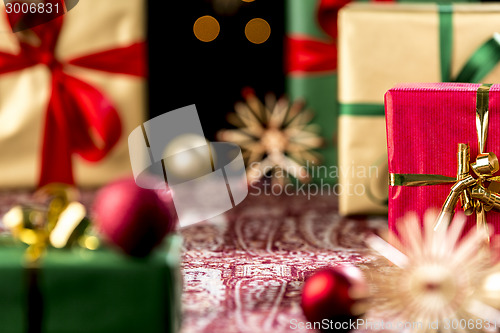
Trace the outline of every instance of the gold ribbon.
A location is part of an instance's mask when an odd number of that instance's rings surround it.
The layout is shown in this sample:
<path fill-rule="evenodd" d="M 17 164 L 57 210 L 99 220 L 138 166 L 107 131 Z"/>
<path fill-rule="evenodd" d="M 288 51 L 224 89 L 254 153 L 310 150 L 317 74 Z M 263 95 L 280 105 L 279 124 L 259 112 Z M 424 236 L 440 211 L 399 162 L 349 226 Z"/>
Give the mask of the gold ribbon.
<path fill-rule="evenodd" d="M 86 216 L 86 209 L 78 200 L 78 192 L 75 188 L 62 184 L 50 184 L 43 187 L 35 193 L 34 198 L 37 202 L 36 204 L 14 206 L 3 216 L 3 223 L 11 232 L 13 237 L 28 245 L 25 255 L 27 264 L 36 266 L 48 246 L 59 248 L 69 247 L 77 244 L 84 248 L 92 250 L 99 246 L 99 241 L 92 233 L 90 229 L 90 222 Z M 48 201 L 48 204 L 38 203 Z"/>
<path fill-rule="evenodd" d="M 499 169 L 499 162 L 495 153 L 485 153 L 489 119 L 489 90 L 492 84 L 483 84 L 478 88 L 476 106 L 476 124 L 479 152 L 474 163 L 470 164 L 470 148 L 468 144 L 459 143 L 457 155 L 457 174 L 456 178 L 439 175 L 425 174 L 390 174 L 390 186 L 421 186 L 454 183 L 442 207 L 435 225 L 434 230 L 449 224 L 454 214 L 455 208 L 459 200 L 466 215 L 476 214 L 477 227 L 483 229 L 485 233 L 489 235 L 485 213 L 492 209 L 500 210 L 500 195 L 494 184 L 500 177 L 492 177 Z M 478 178 L 471 177 L 469 165 Z M 490 183 L 489 187 L 486 183 Z"/>

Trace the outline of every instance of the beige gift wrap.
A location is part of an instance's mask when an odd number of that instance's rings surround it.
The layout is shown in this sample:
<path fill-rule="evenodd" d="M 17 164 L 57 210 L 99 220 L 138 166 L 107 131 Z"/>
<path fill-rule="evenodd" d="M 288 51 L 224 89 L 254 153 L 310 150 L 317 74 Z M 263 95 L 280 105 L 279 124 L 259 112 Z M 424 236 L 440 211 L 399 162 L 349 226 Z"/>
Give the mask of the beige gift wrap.
<path fill-rule="evenodd" d="M 97 186 L 116 178 L 131 174 L 127 143 L 127 135 L 143 122 L 146 114 L 145 45 L 146 34 L 145 19 L 146 0 L 83 0 L 66 14 L 47 23 L 16 34 L 5 32 L 0 34 L 0 188 L 33 187 L 55 181 L 78 184 L 84 186 Z M 10 57 L 24 64 L 20 69 L 2 69 L 2 60 Z M 10 27 L 2 4 L 0 11 L 0 31 L 9 31 Z M 43 35 L 57 36 L 57 42 L 52 48 L 47 41 L 51 38 Z"/>
<path fill-rule="evenodd" d="M 383 103 L 385 92 L 397 83 L 412 82 L 435 82 L 456 80 L 464 77 L 462 69 L 470 62 L 479 50 L 489 43 L 498 42 L 494 37 L 495 32 L 500 32 L 500 4 L 459 4 L 440 6 L 433 4 L 352 4 L 341 10 L 339 18 L 339 96 L 340 107 L 339 126 L 339 185 L 342 190 L 339 200 L 339 210 L 342 215 L 361 214 L 387 214 L 388 173 L 387 168 L 387 145 Z M 479 80 L 483 82 L 500 82 L 500 68 L 495 61 Z M 466 78 L 475 81 L 478 76 Z"/>

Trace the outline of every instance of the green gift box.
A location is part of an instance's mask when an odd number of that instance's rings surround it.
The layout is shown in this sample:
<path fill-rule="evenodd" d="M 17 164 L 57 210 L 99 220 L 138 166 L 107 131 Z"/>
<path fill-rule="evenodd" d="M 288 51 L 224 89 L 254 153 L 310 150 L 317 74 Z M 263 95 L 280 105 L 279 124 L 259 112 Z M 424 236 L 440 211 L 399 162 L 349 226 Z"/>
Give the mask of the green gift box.
<path fill-rule="evenodd" d="M 99 333 L 120 332 L 177 332 L 180 326 L 180 298 L 181 292 L 180 259 L 181 238 L 177 236 L 168 236 L 161 247 L 146 258 L 139 259 L 127 257 L 109 249 L 101 249 L 94 251 L 79 249 L 68 251 L 50 249 L 42 259 L 39 268 L 28 268 L 24 266 L 24 247 L 6 246 L 0 249 L 0 332 L 12 333 L 23 332 L 64 333 L 71 332 Z"/>

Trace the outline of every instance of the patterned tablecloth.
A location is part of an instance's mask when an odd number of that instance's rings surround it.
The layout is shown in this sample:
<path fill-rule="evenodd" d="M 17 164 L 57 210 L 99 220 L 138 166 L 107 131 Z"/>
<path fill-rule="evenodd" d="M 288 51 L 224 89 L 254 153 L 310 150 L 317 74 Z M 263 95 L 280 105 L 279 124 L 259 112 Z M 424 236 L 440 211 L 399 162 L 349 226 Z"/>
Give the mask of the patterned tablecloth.
<path fill-rule="evenodd" d="M 332 196 L 302 196 L 282 197 L 250 195 L 242 204 L 224 215 L 180 231 L 184 238 L 183 269 L 184 282 L 183 303 L 183 324 L 181 333 L 268 332 L 312 332 L 307 330 L 293 329 L 292 321 L 305 322 L 300 305 L 301 292 L 305 278 L 321 267 L 351 263 L 367 271 L 375 260 L 362 241 L 371 232 L 383 232 L 387 227 L 387 219 L 382 217 L 362 218 L 343 218 L 338 215 L 337 198 Z M 19 191 L 0 193 L 0 217 L 13 205 L 29 198 L 29 193 Z M 93 198 L 93 192 L 84 192 L 82 201 L 89 207 Z"/>
<path fill-rule="evenodd" d="M 301 292 L 305 278 L 321 267 L 338 265 L 342 263 L 351 263 L 367 271 L 374 259 L 362 241 L 371 232 L 383 232 L 387 227 L 387 219 L 379 217 L 369 218 L 343 218 L 338 215 L 337 198 L 330 196 L 316 196 L 309 199 L 305 196 L 283 197 L 261 196 L 249 196 L 242 205 L 237 207 L 223 217 L 183 230 L 185 250 L 183 259 L 184 289 L 183 297 L 184 317 L 182 333 L 207 332 L 312 332 L 305 330 L 295 329 L 293 320 L 305 322 L 300 305 Z"/>

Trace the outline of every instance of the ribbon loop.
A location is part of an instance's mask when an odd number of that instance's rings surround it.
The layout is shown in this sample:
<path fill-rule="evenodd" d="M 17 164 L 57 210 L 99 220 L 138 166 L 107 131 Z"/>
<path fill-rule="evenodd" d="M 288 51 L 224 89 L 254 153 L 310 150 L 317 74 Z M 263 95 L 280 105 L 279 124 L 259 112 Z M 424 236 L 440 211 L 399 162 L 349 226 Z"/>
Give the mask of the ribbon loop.
<path fill-rule="evenodd" d="M 476 162 L 472 163 L 471 166 L 476 175 L 482 178 L 487 176 L 491 176 L 499 170 L 499 162 L 497 156 L 493 153 L 484 153 L 477 156 Z"/>
<path fill-rule="evenodd" d="M 479 151 L 481 154 L 484 152 L 487 136 L 488 127 L 489 121 L 489 90 L 492 84 L 484 84 L 479 87 L 477 92 L 476 103 L 476 127 L 478 139 L 479 147 Z"/>
<path fill-rule="evenodd" d="M 457 160 L 458 158 L 457 176 L 457 180 L 461 180 L 467 178 L 469 175 L 470 150 L 469 144 L 464 144 L 460 143 L 458 145 Z M 461 207 L 462 207 L 464 211 L 467 216 L 471 215 L 474 211 L 474 204 L 471 198 L 471 195 L 469 190 L 466 188 L 460 196 Z"/>
<path fill-rule="evenodd" d="M 472 198 L 478 200 L 482 203 L 492 208 L 489 209 L 495 209 L 500 210 L 500 195 L 491 191 L 490 191 L 481 185 L 478 185 L 471 190 Z"/>

